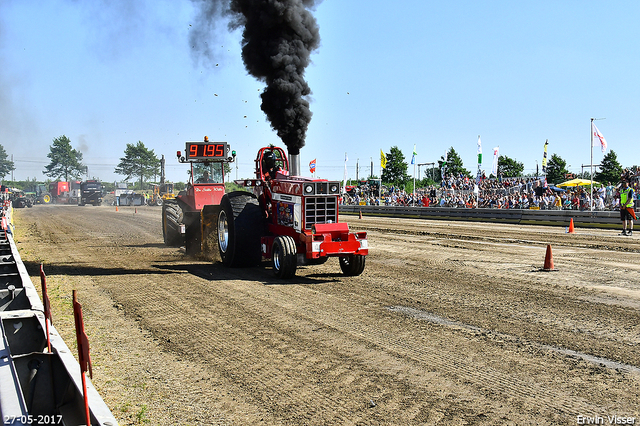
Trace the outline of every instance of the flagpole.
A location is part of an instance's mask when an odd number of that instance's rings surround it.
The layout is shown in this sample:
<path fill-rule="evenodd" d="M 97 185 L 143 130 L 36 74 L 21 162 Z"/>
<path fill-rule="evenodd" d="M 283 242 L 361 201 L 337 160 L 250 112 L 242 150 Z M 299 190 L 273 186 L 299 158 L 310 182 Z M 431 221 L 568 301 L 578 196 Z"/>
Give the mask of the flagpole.
<path fill-rule="evenodd" d="M 383 171 L 382 173 L 383 168 L 386 168 L 387 160 L 386 156 L 383 151 L 384 150 L 380 149 L 380 164 L 379 191 L 379 199 L 381 202 L 381 196 L 382 176 Z"/>
<path fill-rule="evenodd" d="M 416 165 L 414 160 L 414 168 L 413 185 L 413 206 L 415 206 L 416 188 L 416 177 L 415 179 L 416 171 Z"/>
<path fill-rule="evenodd" d="M 347 172 L 347 152 L 345 152 L 344 170 L 343 181 L 343 193 L 346 193 Z"/>
<path fill-rule="evenodd" d="M 482 154 L 482 151 L 480 134 L 479 136 L 478 134 L 478 147 L 477 151 L 478 157 L 478 167 L 476 179 L 476 185 L 474 185 L 478 188 L 478 192 L 474 195 L 476 195 L 476 201 L 479 205 L 480 186 L 481 180 Z"/>
<path fill-rule="evenodd" d="M 590 188 L 590 210 L 592 213 L 593 209 L 593 124 L 594 118 L 591 118 L 590 123 L 590 139 L 591 151 L 590 172 L 591 183 Z"/>
<path fill-rule="evenodd" d="M 412 157 L 414 166 L 413 183 L 413 201 L 412 203 L 414 207 L 415 205 L 416 191 L 416 166 L 417 162 L 415 158 L 416 154 L 416 145 L 414 144 L 413 154 Z"/>
<path fill-rule="evenodd" d="M 591 211 L 593 211 L 593 147 L 594 125 L 594 120 L 602 120 L 606 118 L 591 118 L 591 133 L 590 137 L 591 145 L 591 162 L 590 166 L 591 178 Z M 606 150 L 606 141 L 603 142 L 604 138 L 598 131 L 598 136 L 600 140 L 601 146 L 604 146 Z"/>

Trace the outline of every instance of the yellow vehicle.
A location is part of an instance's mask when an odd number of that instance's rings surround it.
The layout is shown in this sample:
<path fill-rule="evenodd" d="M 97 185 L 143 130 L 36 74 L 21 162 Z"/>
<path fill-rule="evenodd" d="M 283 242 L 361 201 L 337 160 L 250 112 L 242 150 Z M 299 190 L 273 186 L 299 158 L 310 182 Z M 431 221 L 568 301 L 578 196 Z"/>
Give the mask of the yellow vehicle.
<path fill-rule="evenodd" d="M 175 195 L 173 191 L 174 189 L 174 183 L 163 183 L 161 184 L 151 184 L 153 187 L 153 192 L 148 200 L 148 205 L 153 206 L 160 206 L 167 200 L 174 199 Z"/>

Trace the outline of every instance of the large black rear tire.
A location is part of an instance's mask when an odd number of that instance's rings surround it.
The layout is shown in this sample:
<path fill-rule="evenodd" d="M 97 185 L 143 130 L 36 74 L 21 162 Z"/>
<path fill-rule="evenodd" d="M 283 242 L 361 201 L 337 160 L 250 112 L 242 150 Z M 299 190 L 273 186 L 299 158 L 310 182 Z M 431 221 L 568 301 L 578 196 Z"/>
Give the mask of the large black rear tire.
<path fill-rule="evenodd" d="M 341 269 L 345 276 L 357 276 L 361 274 L 364 270 L 365 266 L 365 256 L 361 255 L 347 255 L 349 256 L 340 257 L 339 260 Z"/>
<path fill-rule="evenodd" d="M 223 264 L 230 267 L 241 267 L 258 265 L 261 260 L 260 239 L 263 233 L 264 224 L 262 213 L 257 198 L 252 194 L 241 190 L 223 195 L 220 205 L 217 224 L 218 236 L 218 246 Z"/>
<path fill-rule="evenodd" d="M 289 236 L 279 236 L 275 238 L 272 248 L 272 264 L 274 273 L 278 278 L 285 279 L 289 279 L 295 276 L 297 265 L 297 250 L 295 242 L 293 238 Z"/>
<path fill-rule="evenodd" d="M 183 220 L 183 211 L 175 200 L 171 200 L 166 202 L 163 206 L 162 211 L 162 223 L 163 237 L 165 245 L 172 247 L 179 247 L 184 245 L 184 238 L 180 231 Z"/>

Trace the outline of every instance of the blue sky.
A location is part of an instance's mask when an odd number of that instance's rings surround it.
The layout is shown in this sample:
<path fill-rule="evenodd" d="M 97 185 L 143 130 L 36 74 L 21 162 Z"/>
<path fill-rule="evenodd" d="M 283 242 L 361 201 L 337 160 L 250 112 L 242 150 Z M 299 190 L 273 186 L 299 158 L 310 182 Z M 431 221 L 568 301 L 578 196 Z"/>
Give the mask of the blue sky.
<path fill-rule="evenodd" d="M 378 176 L 380 151 L 398 145 L 409 162 L 415 143 L 419 163 L 434 162 L 453 146 L 469 171 L 475 172 L 478 134 L 483 141 L 483 168 L 490 171 L 493 147 L 499 146 L 501 153 L 525 164 L 525 173 L 535 172 L 537 162 L 541 165 L 545 139 L 549 139 L 549 154 L 559 154 L 575 173 L 590 162 L 590 118 L 607 118 L 596 123 L 623 166 L 640 165 L 637 137 L 640 133 L 640 81 L 637 76 L 640 57 L 640 2 L 552 1 L 409 1 L 392 3 L 376 1 L 324 0 L 313 12 L 320 28 L 321 44 L 305 74 L 311 89 L 312 118 L 301 153 L 302 173 L 309 176 L 308 161 L 317 159 L 317 177 L 342 179 L 346 151 L 349 178 L 355 178 L 358 158 L 361 177 L 369 174 L 371 158 Z M 82 151 L 91 176 L 110 182 L 123 179 L 113 171 L 128 144 L 140 141 L 167 159 L 167 178 L 173 181 L 185 181 L 187 167 L 176 162 L 175 151 L 184 149 L 184 141 L 210 139 L 227 141 L 238 154 L 238 178 L 253 176 L 253 160 L 259 148 L 271 143 L 282 145 L 260 109 L 260 94 L 264 86 L 246 73 L 240 54 L 240 31 L 230 32 L 222 22 L 208 42 L 214 57 L 208 58 L 195 51 L 188 41 L 199 12 L 190 0 L 88 1 L 56 0 L 0 0 L 0 143 L 15 160 L 14 178 L 45 180 L 44 169 L 52 140 L 64 134 L 71 139 L 73 147 Z M 594 148 L 594 164 L 603 158 L 599 148 Z"/>

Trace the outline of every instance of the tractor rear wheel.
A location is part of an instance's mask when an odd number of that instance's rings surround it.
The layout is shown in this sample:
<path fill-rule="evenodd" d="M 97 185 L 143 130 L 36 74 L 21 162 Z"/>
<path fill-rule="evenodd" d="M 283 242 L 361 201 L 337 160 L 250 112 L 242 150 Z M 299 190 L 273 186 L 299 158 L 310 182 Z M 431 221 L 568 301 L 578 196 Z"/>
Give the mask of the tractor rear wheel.
<path fill-rule="evenodd" d="M 279 236 L 275 238 L 272 249 L 272 263 L 274 272 L 277 278 L 288 279 L 295 276 L 297 265 L 297 250 L 295 242 L 293 238 L 289 236 Z"/>
<path fill-rule="evenodd" d="M 263 216 L 257 199 L 253 194 L 243 191 L 236 191 L 224 195 L 221 201 L 217 224 L 218 238 L 218 245 L 222 261 L 225 266 L 233 267 L 254 266 L 259 264 L 261 259 L 260 240 L 263 233 Z"/>
<path fill-rule="evenodd" d="M 347 255 L 349 256 L 340 257 L 339 260 L 341 269 L 345 276 L 357 276 L 361 274 L 364 270 L 365 266 L 365 256 L 361 255 Z"/>
<path fill-rule="evenodd" d="M 172 247 L 179 247 L 184 245 L 183 237 L 180 230 L 183 220 L 183 214 L 182 210 L 176 201 L 172 200 L 171 202 L 167 202 L 163 204 L 162 213 L 162 224 L 163 236 L 165 245 Z"/>

